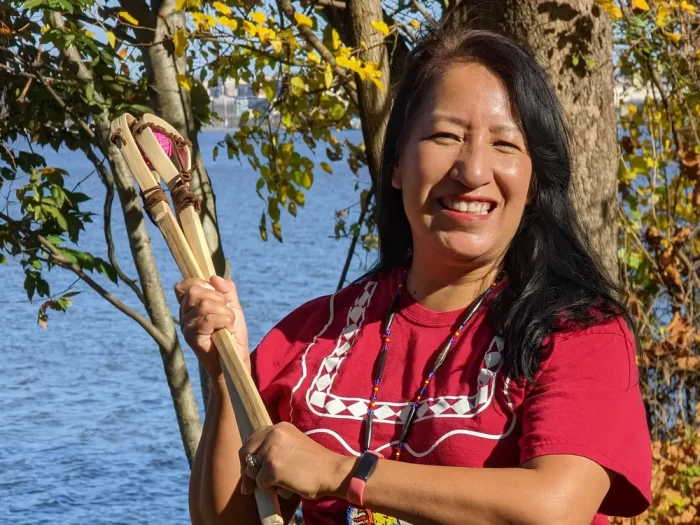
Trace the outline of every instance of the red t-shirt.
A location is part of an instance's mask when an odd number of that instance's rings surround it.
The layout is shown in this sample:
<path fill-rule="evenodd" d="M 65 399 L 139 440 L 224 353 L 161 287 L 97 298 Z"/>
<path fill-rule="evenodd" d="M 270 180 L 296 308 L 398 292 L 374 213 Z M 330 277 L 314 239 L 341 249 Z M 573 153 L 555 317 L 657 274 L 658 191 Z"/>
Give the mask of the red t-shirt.
<path fill-rule="evenodd" d="M 578 331 L 554 335 L 553 350 L 539 370 L 534 385 L 512 381 L 504 374 L 502 356 L 503 340 L 493 332 L 485 316 L 487 308 L 485 303 L 465 328 L 424 396 L 400 460 L 420 464 L 497 468 L 519 466 L 535 457 L 551 454 L 571 454 L 587 457 L 617 474 L 593 524 L 608 523 L 603 514 L 629 516 L 643 512 L 650 503 L 651 447 L 637 375 L 634 340 L 622 319 Z M 376 275 L 337 293 L 310 301 L 287 316 L 263 340 L 252 355 L 253 375 L 273 420 L 290 422 L 327 449 L 347 455 L 360 455 L 363 423 L 372 389 L 373 369 L 380 347 L 380 331 L 400 279 L 400 271 Z M 398 440 L 407 410 L 438 350 L 455 327 L 463 311 L 437 313 L 426 309 L 405 293 L 401 296 L 400 311 L 393 321 L 389 352 L 375 412 L 372 449 L 387 457 Z M 367 512 L 347 516 L 348 502 L 329 498 L 301 503 L 306 524 L 399 523 L 392 519 Z"/>

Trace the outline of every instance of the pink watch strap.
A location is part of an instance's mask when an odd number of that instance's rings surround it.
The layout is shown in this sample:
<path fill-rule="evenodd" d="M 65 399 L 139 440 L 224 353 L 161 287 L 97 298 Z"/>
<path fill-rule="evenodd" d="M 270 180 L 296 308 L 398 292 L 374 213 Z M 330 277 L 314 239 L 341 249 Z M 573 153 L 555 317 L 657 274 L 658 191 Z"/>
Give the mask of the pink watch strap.
<path fill-rule="evenodd" d="M 366 480 L 353 476 L 350 481 L 346 498 L 352 505 L 362 507 L 364 506 L 363 495 L 366 484 Z M 381 455 L 374 451 L 369 450 L 365 453 L 369 453 L 381 458 Z"/>

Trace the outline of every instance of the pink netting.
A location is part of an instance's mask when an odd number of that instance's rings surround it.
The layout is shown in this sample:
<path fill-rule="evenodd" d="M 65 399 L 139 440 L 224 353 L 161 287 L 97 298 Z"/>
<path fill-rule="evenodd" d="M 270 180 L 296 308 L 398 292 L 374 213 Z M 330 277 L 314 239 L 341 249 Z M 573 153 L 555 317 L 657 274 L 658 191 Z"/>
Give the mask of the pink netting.
<path fill-rule="evenodd" d="M 173 147 L 170 138 L 160 131 L 156 130 L 152 130 L 161 147 L 169 158 L 172 154 Z M 139 146 L 142 155 L 147 165 L 150 169 L 154 169 L 148 158 L 141 148 Z"/>

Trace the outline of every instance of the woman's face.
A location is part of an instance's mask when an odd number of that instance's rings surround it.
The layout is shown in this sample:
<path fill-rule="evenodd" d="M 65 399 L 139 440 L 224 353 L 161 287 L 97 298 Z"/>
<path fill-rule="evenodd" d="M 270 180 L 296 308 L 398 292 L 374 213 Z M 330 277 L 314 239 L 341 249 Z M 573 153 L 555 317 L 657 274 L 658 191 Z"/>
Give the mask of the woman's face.
<path fill-rule="evenodd" d="M 392 186 L 402 190 L 404 207 L 412 230 L 414 254 L 434 261 L 436 257 L 482 265 L 500 262 L 516 232 L 526 204 L 532 172 L 532 165 L 524 137 L 512 112 L 507 91 L 499 78 L 478 63 L 454 65 L 441 78 L 415 117 L 392 177 Z"/>

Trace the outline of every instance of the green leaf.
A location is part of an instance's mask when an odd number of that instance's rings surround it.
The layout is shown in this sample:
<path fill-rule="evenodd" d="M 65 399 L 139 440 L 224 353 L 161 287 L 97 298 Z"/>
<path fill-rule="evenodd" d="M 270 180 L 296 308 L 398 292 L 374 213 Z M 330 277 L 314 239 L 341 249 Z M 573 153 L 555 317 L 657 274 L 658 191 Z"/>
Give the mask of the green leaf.
<path fill-rule="evenodd" d="M 23 5 L 24 10 L 25 9 L 29 9 L 35 7 L 44 3 L 44 0 L 27 0 Z"/>
<path fill-rule="evenodd" d="M 95 258 L 95 268 L 99 273 L 103 275 L 116 284 L 118 283 L 118 276 L 113 266 L 108 262 L 98 258 Z"/>
<path fill-rule="evenodd" d="M 8 261 L 6 256 L 4 254 L 0 254 L 0 264 L 5 265 L 7 265 Z"/>
<path fill-rule="evenodd" d="M 30 301 L 32 300 L 35 292 L 36 284 L 35 275 L 32 273 L 26 273 L 24 284 L 24 288 Z"/>
<path fill-rule="evenodd" d="M 332 119 L 336 121 L 342 119 L 345 114 L 345 108 L 339 101 L 331 106 L 329 113 Z"/>
<path fill-rule="evenodd" d="M 637 270 L 641 262 L 641 257 L 638 255 L 640 254 L 632 253 L 628 256 L 627 265 L 631 268 Z"/>
<path fill-rule="evenodd" d="M 330 164 L 326 162 L 321 162 L 320 165 L 323 170 L 330 174 L 334 173 Z"/>
<path fill-rule="evenodd" d="M 218 145 L 214 147 L 212 153 L 212 160 L 215 161 L 216 161 L 217 158 L 219 153 L 219 147 Z"/>
<path fill-rule="evenodd" d="M 268 213 L 273 221 L 279 221 L 280 217 L 279 201 L 275 198 L 270 198 L 268 202 Z"/>

